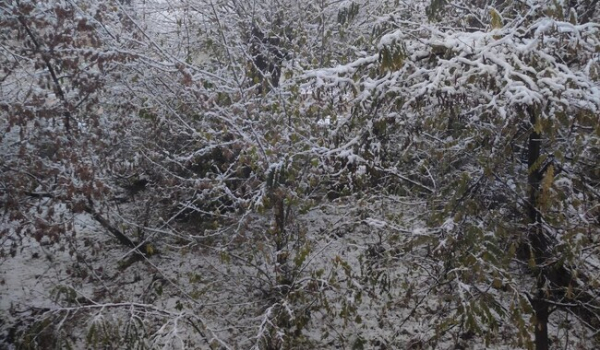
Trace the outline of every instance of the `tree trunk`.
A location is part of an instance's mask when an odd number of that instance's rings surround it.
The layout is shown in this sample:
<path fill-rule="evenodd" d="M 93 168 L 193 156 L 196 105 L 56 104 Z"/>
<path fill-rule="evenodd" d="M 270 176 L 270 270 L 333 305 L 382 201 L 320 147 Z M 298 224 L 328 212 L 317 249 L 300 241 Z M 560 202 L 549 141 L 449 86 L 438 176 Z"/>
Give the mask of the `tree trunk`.
<path fill-rule="evenodd" d="M 549 304 L 545 301 L 543 288 L 545 283 L 545 277 L 543 273 L 540 273 L 538 280 L 538 294 L 536 298 L 532 303 L 536 318 L 535 333 L 535 350 L 549 350 L 549 345 L 548 331 L 547 327 L 549 314 Z"/>
<path fill-rule="evenodd" d="M 529 136 L 528 145 L 528 206 L 527 211 L 530 228 L 528 234 L 530 249 L 530 254 L 533 254 L 533 258 L 535 262 L 535 269 L 540 269 L 537 273 L 537 294 L 535 298 L 532 302 L 536 320 L 535 331 L 535 342 L 536 350 L 548 350 L 549 346 L 547 325 L 549 313 L 549 306 L 545 299 L 544 288 L 546 284 L 546 273 L 545 268 L 539 268 L 544 265 L 547 257 L 549 243 L 544 234 L 542 227 L 542 220 L 541 213 L 539 209 L 539 201 L 540 185 L 543 177 L 542 166 L 539 162 L 541 153 L 541 135 L 536 129 L 536 125 L 538 121 L 536 112 L 534 106 L 527 106 L 527 113 L 530 118 L 530 122 L 533 129 Z"/>
<path fill-rule="evenodd" d="M 529 136 L 528 145 L 528 192 L 529 198 L 527 208 L 529 223 L 534 229 L 533 231 L 538 231 L 537 229 L 541 222 L 541 215 L 538 209 L 538 200 L 540 188 L 539 189 L 542 178 L 541 170 L 541 164 L 535 164 L 539 161 L 541 149 L 541 135 L 535 130 L 535 126 L 537 123 L 537 116 L 534 107 L 530 106 L 527 108 L 527 112 L 530 118 L 530 122 L 533 129 Z M 532 249 L 540 248 L 533 245 Z M 542 232 L 534 232 L 535 235 Z"/>

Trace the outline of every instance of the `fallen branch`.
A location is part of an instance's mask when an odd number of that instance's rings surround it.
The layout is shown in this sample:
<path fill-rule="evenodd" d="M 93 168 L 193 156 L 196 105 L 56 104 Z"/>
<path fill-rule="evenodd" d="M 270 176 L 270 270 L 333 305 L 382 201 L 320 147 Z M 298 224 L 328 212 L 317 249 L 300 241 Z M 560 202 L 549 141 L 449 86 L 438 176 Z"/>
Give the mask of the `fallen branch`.
<path fill-rule="evenodd" d="M 133 241 L 122 232 L 112 225 L 111 226 L 110 222 L 101 215 L 94 210 L 89 204 L 84 207 L 84 211 L 88 213 L 99 223 L 116 238 L 122 244 L 130 248 L 136 248 L 137 246 Z M 144 255 L 141 251 L 137 250 L 137 253 Z"/>

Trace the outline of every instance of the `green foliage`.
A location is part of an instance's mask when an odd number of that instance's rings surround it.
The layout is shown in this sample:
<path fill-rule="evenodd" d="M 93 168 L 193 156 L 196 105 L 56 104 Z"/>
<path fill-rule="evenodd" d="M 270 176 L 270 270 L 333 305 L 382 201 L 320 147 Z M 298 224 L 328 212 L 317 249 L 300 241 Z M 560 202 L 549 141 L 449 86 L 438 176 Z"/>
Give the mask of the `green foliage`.
<path fill-rule="evenodd" d="M 73 304 L 77 302 L 77 298 L 78 296 L 76 290 L 69 286 L 62 285 L 58 285 L 52 290 L 51 294 L 53 298 L 56 302 L 63 302 L 69 304 Z"/>
<path fill-rule="evenodd" d="M 138 115 L 141 119 L 145 119 L 151 121 L 156 121 L 157 117 L 158 116 L 150 111 L 151 110 L 145 109 L 140 109 L 138 113 Z"/>
<path fill-rule="evenodd" d="M 447 3 L 447 0 L 431 0 L 430 4 L 427 6 L 426 11 L 427 16 L 431 22 L 432 21 L 439 20 L 439 16 L 444 7 Z"/>
<path fill-rule="evenodd" d="M 358 14 L 359 13 L 360 5 L 354 2 L 353 2 L 347 7 L 345 7 L 340 10 L 339 11 L 337 17 L 337 22 L 342 25 L 348 24 L 349 22 L 353 21 Z"/>
<path fill-rule="evenodd" d="M 393 72 L 401 69 L 407 56 L 406 51 L 403 45 L 397 44 L 393 44 L 391 45 L 385 45 L 381 50 L 379 54 L 380 70 L 382 74 L 389 71 Z"/>
<path fill-rule="evenodd" d="M 73 349 L 73 345 L 71 341 L 67 336 L 66 332 L 57 328 L 56 326 L 57 318 L 50 316 L 48 316 L 34 322 L 21 332 L 17 332 L 15 342 L 18 350 L 28 350 Z"/>
<path fill-rule="evenodd" d="M 593 163 L 598 161 L 583 155 L 585 147 L 576 141 L 580 137 L 595 143 L 594 127 L 574 133 L 571 128 L 575 116 L 596 108 L 598 102 L 586 88 L 594 78 L 595 68 L 583 73 L 578 60 L 593 53 L 599 37 L 589 32 L 595 44 L 586 46 L 586 51 L 571 51 L 577 46 L 579 33 L 566 33 L 556 28 L 570 24 L 556 23 L 535 34 L 546 42 L 567 43 L 556 47 L 550 58 L 547 50 L 532 49 L 525 54 L 517 50 L 523 43 L 520 38 L 498 50 L 487 51 L 491 42 L 502 39 L 495 31 L 487 35 L 433 29 L 429 35 L 422 28 L 417 41 L 399 21 L 395 24 L 403 29 L 380 32 L 385 44 L 378 53 L 379 64 L 366 65 L 372 74 L 363 78 L 361 105 L 352 115 L 367 144 L 387 144 L 386 153 L 396 155 L 394 167 L 402 170 L 403 180 L 416 186 L 425 185 L 435 188 L 426 198 L 429 205 L 424 218 L 437 235 L 419 235 L 410 239 L 403 248 L 407 251 L 423 249 L 433 261 L 443 262 L 443 270 L 430 281 L 434 285 L 451 285 L 460 292 L 458 296 L 444 296 L 457 312 L 448 318 L 460 321 L 460 326 L 481 337 L 499 332 L 499 328 L 510 318 L 519 334 L 518 345 L 530 347 L 532 331 L 536 321 L 528 320 L 538 312 L 524 296 L 537 293 L 535 287 L 530 290 L 521 281 L 541 274 L 558 291 L 551 298 L 573 297 L 572 286 L 567 286 L 546 269 L 578 274 L 584 261 L 574 262 L 581 248 L 570 244 L 573 254 L 566 253 L 556 241 L 573 239 L 569 232 L 586 220 L 571 210 L 581 202 L 573 195 L 565 206 L 568 193 L 556 186 L 558 172 L 584 167 L 580 157 L 566 159 L 563 154 L 581 155 Z M 483 16 L 488 10 L 491 28 L 506 31 L 504 24 L 516 18 L 524 11 L 519 5 L 504 3 L 495 8 L 473 10 Z M 531 100 L 517 97 L 537 93 L 541 87 L 563 79 L 556 63 L 563 54 L 573 58 L 568 72 L 563 77 L 564 88 L 577 89 L 579 96 L 571 100 L 558 90 L 544 90 L 543 97 Z M 551 237 L 542 249 L 533 237 L 532 217 L 540 215 L 544 224 L 553 225 L 544 234 Z M 426 11 L 431 20 L 443 20 L 445 26 L 460 21 L 447 13 L 443 18 L 439 15 L 446 2 L 433 0 Z M 396 51 L 387 45 L 391 36 L 398 42 L 410 42 L 412 52 L 430 52 L 429 60 L 405 54 L 406 49 Z M 385 273 L 365 270 L 370 283 L 388 289 L 389 283 Z M 401 129 L 393 124 L 381 124 L 374 116 L 389 114 L 401 122 Z M 539 29 L 536 19 L 524 18 L 521 31 Z M 356 153 L 366 160 L 375 158 L 367 146 Z M 529 267 L 530 272 L 514 271 L 517 263 Z M 569 263 L 554 265 L 563 254 L 569 257 Z M 373 77 L 392 72 L 375 85 Z M 563 20 L 557 8 L 550 17 Z M 361 262 L 362 267 L 373 268 L 365 257 Z M 377 164 L 385 168 L 385 159 L 380 157 Z M 581 98 L 590 104 L 571 103 Z M 515 93 L 504 95 L 505 90 L 515 89 Z M 498 341 L 493 337 L 485 337 L 486 342 Z M 518 302 L 511 301 L 515 295 L 520 295 Z M 574 187 L 584 191 L 581 182 Z M 583 283 L 578 288 L 590 291 Z M 511 72 L 506 75 L 489 72 Z"/>
<path fill-rule="evenodd" d="M 561 21 L 565 20 L 565 16 L 564 14 L 562 5 L 557 1 L 559 0 L 553 0 L 551 6 L 547 7 L 546 12 L 547 16 L 552 17 L 556 19 Z M 575 19 L 572 16 L 571 19 Z"/>
<path fill-rule="evenodd" d="M 492 8 L 490 10 L 491 24 L 491 28 L 494 29 L 501 29 L 503 26 L 503 21 L 501 16 L 496 9 Z"/>

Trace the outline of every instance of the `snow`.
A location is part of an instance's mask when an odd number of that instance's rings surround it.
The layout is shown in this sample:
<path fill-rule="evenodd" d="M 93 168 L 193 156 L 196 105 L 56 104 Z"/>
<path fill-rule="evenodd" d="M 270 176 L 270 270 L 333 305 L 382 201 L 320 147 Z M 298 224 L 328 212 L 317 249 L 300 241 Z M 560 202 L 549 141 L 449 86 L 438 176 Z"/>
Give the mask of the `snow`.
<path fill-rule="evenodd" d="M 598 24 L 575 25 L 546 17 L 516 31 L 508 13 L 504 28 L 467 32 L 448 24 L 425 23 L 420 10 L 408 21 L 395 19 L 395 13 L 425 6 L 425 2 L 395 4 L 361 1 L 360 18 L 348 25 L 352 35 L 343 38 L 334 17 L 342 3 L 323 3 L 321 19 L 301 17 L 309 3 L 293 3 L 294 33 L 285 44 L 296 50 L 286 64 L 291 74 L 280 86 L 257 93 L 247 72 L 250 61 L 245 26 L 257 23 L 277 29 L 264 2 L 250 10 L 244 2 L 197 2 L 198 8 L 162 1 L 149 1 L 140 12 L 128 11 L 137 38 L 120 27 L 119 37 L 112 37 L 97 58 L 111 63 L 120 76 L 105 75 L 99 102 L 78 116 L 85 160 L 52 163 L 30 152 L 26 156 L 57 172 L 27 188 L 38 195 L 50 190 L 60 202 L 61 224 L 75 223 L 56 244 L 46 235 L 37 242 L 26 233 L 17 234 L 7 216 L 3 216 L 2 257 L 0 261 L 0 332 L 31 329 L 33 322 L 49 317 L 75 348 L 86 348 L 93 329 L 110 329 L 106 347 L 263 349 L 288 340 L 293 348 L 408 348 L 413 347 L 510 349 L 509 340 L 520 336 L 514 319 L 529 325 L 530 315 L 520 303 L 535 289 L 522 260 L 489 256 L 508 247 L 523 230 L 522 208 L 527 199 L 527 165 L 520 158 L 530 125 L 520 114 L 526 106 L 538 106 L 545 121 L 570 125 L 543 140 L 544 147 L 565 149 L 564 170 L 551 184 L 550 195 L 563 197 L 549 210 L 561 213 L 542 227 L 557 240 L 556 249 L 574 249 L 573 266 L 584 266 L 595 283 L 599 264 L 594 247 L 582 247 L 595 231 L 594 204 L 588 206 L 595 184 L 580 185 L 588 174 L 573 159 L 578 147 L 592 154 L 578 155 L 592 163 L 597 141 L 592 131 L 595 114 L 600 107 L 600 85 L 591 75 L 598 61 L 595 49 Z M 30 93 L 42 98 L 44 108 L 57 112 L 65 105 L 46 87 L 30 82 L 25 62 L 17 74 L 0 82 L 0 93 L 11 106 L 27 100 Z M 592 346 L 583 324 L 570 320 L 568 312 L 556 311 L 549 326 L 560 346 Z M 148 189 L 123 203 L 114 201 L 112 177 L 122 174 L 144 174 L 152 179 Z M 136 248 L 120 246 L 105 228 L 86 214 L 72 214 L 66 207 L 86 198 L 115 228 L 135 240 Z M 16 145 L 22 143 L 33 151 L 36 140 L 18 135 L 39 127 L 30 120 L 2 137 L 3 159 L 20 166 Z M 90 166 L 98 183 L 111 188 L 106 197 L 78 192 L 71 198 L 62 197 L 70 185 L 86 187 L 85 166 Z M 106 148 L 95 148 L 86 114 L 94 109 L 108 126 Z M 408 55 L 394 68 L 381 67 L 379 49 L 400 44 Z M 50 200 L 25 197 L 18 199 L 31 205 L 27 221 L 47 220 Z M 466 343 L 464 317 L 468 312 L 482 332 Z M 494 310 L 484 315 L 471 311 L 482 305 L 526 314 L 514 315 Z M 139 122 L 137 110 L 152 110 L 153 120 Z M 68 101 L 77 101 L 82 91 L 69 87 Z M 485 345 L 484 334 L 498 331 L 493 345 Z M 270 174 L 283 174 L 276 184 L 267 183 Z M 391 24 L 377 35 L 373 24 Z M 282 203 L 270 203 L 275 188 Z M 331 34 L 328 44 L 315 28 Z M 78 70 L 65 67 L 65 79 Z M 565 63 L 570 54 L 582 62 Z M 44 120 L 48 132 L 59 129 Z M 496 331 L 485 318 L 500 323 Z M 37 68 L 36 79 L 48 74 Z M 112 36 L 110 25 L 102 35 Z M 115 60 L 124 53 L 129 61 Z M 216 149 L 224 155 L 209 157 Z M 180 217 L 190 212 L 189 223 Z M 204 156 L 207 164 L 194 164 Z"/>

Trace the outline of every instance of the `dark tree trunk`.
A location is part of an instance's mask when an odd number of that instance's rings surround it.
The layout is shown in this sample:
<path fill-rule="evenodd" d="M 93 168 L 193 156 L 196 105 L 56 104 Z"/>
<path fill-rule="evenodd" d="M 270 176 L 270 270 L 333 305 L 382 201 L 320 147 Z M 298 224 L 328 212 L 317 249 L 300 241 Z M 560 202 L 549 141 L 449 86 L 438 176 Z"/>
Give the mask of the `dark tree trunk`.
<path fill-rule="evenodd" d="M 533 259 L 535 264 L 531 271 L 537 280 L 537 289 L 530 300 L 535 314 L 536 323 L 535 327 L 535 350 L 549 350 L 549 342 L 547 325 L 551 310 L 551 302 L 556 301 L 562 301 L 571 299 L 572 295 L 576 295 L 575 299 L 571 300 L 570 305 L 565 307 L 593 327 L 599 323 L 600 317 L 595 310 L 598 304 L 597 293 L 591 291 L 587 286 L 588 276 L 577 270 L 577 278 L 575 278 L 576 267 L 553 263 L 555 257 L 552 251 L 556 243 L 544 230 L 542 225 L 543 219 L 540 209 L 540 193 L 542 180 L 549 164 L 540 164 L 542 141 L 542 134 L 534 128 L 538 121 L 537 112 L 533 106 L 527 106 L 526 111 L 529 118 L 532 130 L 529 136 L 527 149 L 528 153 L 528 198 L 526 212 L 529 225 L 526 244 L 521 250 L 519 258 L 525 260 Z"/>
<path fill-rule="evenodd" d="M 530 229 L 528 235 L 529 240 L 530 252 L 533 256 L 537 271 L 537 294 L 535 298 L 532 302 L 536 318 L 535 333 L 535 344 L 536 350 L 549 350 L 549 345 L 547 325 L 549 314 L 549 306 L 545 299 L 545 294 L 543 289 L 546 284 L 546 270 L 540 266 L 545 266 L 545 262 L 547 258 L 549 243 L 542 229 L 542 220 L 541 213 L 539 209 L 539 200 L 540 186 L 543 175 L 542 166 L 539 162 L 541 153 L 541 136 L 535 127 L 538 121 L 536 112 L 534 106 L 527 106 L 527 113 L 529 116 L 532 129 L 528 142 L 528 186 L 529 196 L 527 212 Z"/>
<path fill-rule="evenodd" d="M 545 283 L 545 278 L 542 272 L 538 278 L 538 294 L 536 298 L 532 303 L 536 318 L 535 333 L 535 350 L 549 350 L 549 344 L 548 331 L 547 327 L 549 314 L 549 304 L 545 301 L 543 287 Z"/>
<path fill-rule="evenodd" d="M 535 110 L 531 105 L 527 109 L 527 113 L 530 118 L 530 122 L 533 129 L 529 136 L 528 145 L 528 186 L 529 196 L 527 212 L 530 225 L 535 228 L 541 223 L 541 215 L 538 209 L 538 203 L 539 189 L 542 177 L 540 164 L 536 164 L 540 158 L 541 146 L 541 134 L 535 131 L 535 126 L 537 122 L 537 118 Z M 533 234 L 542 233 L 540 232 L 536 232 Z M 534 249 L 539 247 L 532 246 Z"/>

